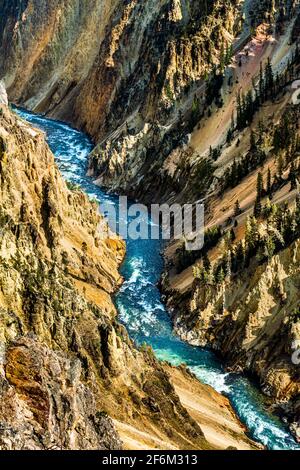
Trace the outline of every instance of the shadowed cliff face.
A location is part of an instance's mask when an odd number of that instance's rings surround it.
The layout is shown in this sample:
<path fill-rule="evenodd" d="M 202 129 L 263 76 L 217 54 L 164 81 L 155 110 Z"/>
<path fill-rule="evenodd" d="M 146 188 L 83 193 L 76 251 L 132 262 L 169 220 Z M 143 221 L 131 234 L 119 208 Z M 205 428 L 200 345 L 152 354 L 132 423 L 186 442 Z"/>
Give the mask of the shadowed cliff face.
<path fill-rule="evenodd" d="M 79 83 L 85 79 L 94 61 L 103 38 L 106 25 L 111 11 L 117 2 L 112 0 L 108 2 L 97 0 L 72 1 L 68 0 L 33 0 L 18 2 L 10 2 L 3 0 L 1 4 L 2 19 L 0 32 L 2 53 L 0 61 L 1 75 L 5 75 L 5 80 L 12 100 L 28 104 L 35 109 L 38 105 L 41 110 L 46 111 L 55 106 Z"/>

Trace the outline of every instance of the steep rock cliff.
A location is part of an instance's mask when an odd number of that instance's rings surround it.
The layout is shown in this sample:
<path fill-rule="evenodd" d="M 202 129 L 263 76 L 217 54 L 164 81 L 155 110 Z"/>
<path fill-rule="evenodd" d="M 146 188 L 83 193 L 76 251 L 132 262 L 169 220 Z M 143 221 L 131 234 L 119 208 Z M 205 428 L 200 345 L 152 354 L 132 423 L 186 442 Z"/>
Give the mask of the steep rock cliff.
<path fill-rule="evenodd" d="M 202 153 L 189 146 L 190 134 L 203 117 L 209 117 L 213 100 L 221 109 L 224 99 L 224 90 L 220 92 L 224 67 L 245 47 L 250 42 L 258 25 L 264 26 L 267 33 L 264 39 L 266 46 L 271 29 L 278 35 L 276 23 L 278 18 L 294 23 L 297 2 L 293 0 L 283 3 L 279 0 L 230 0 L 222 1 L 166 0 L 141 2 L 136 0 L 88 0 L 72 2 L 68 0 L 26 0 L 19 1 L 1 0 L 0 7 L 3 14 L 0 24 L 0 78 L 4 78 L 12 101 L 71 123 L 89 133 L 97 144 L 90 160 L 89 174 L 101 185 L 148 202 L 177 199 L 186 201 L 203 197 L 211 183 L 211 169 L 203 168 Z M 232 114 L 223 113 L 222 127 L 227 129 Z M 216 128 L 211 128 L 210 141 Z M 274 37 L 273 46 L 277 44 L 278 37 Z M 239 64 L 239 57 L 233 69 Z"/>
<path fill-rule="evenodd" d="M 81 192 L 69 190 L 60 175 L 42 132 L 31 127 L 1 104 L 0 109 L 0 363 L 0 448 L 5 449 L 120 449 L 123 445 L 116 428 L 130 449 L 129 428 L 134 434 L 137 445 L 142 448 L 157 447 L 207 449 L 217 447 L 205 439 L 198 422 L 190 416 L 182 405 L 165 369 L 156 360 L 150 350 L 139 351 L 135 348 L 123 327 L 117 323 L 111 295 L 121 283 L 118 267 L 124 256 L 125 244 L 108 231 L 94 204 Z M 236 444 L 242 448 L 253 448 L 254 444 L 245 436 L 243 428 L 231 412 L 231 424 L 237 432 Z M 222 412 L 224 398 L 213 395 L 210 406 L 216 406 Z M 229 434 L 224 440 L 224 448 L 233 442 Z M 100 237 L 100 228 L 107 231 L 106 238 Z M 5 92 L 1 87 L 2 102 L 6 102 Z"/>
<path fill-rule="evenodd" d="M 70 192 L 61 178 L 52 155 L 45 142 L 44 135 L 30 127 L 1 105 L 0 114 L 0 188 L 1 193 L 0 220 L 0 278 L 1 410 L 1 426 L 0 441 L 2 449 L 77 448 L 120 448 L 121 444 L 110 418 L 100 413 L 102 409 L 99 402 L 99 390 L 93 390 L 88 383 L 96 381 L 88 371 L 88 363 L 96 359 L 96 352 L 89 357 L 87 352 L 92 342 L 89 332 L 89 325 L 94 322 L 96 328 L 106 328 L 112 323 L 114 310 L 110 297 L 121 281 L 118 266 L 124 255 L 124 246 L 120 239 L 101 241 L 98 232 L 100 217 L 83 194 Z M 92 307 L 75 288 L 75 282 L 80 281 L 99 292 L 98 306 Z M 98 346 L 99 364 L 100 368 L 100 346 Z M 93 250 L 93 258 L 89 254 L 89 250 Z"/>
<path fill-rule="evenodd" d="M 33 129 L 2 106 L 0 131 L 1 141 L 1 248 L 0 290 L 1 319 L 1 398 L 2 448 L 119 448 L 121 444 L 106 411 L 121 419 L 134 415 L 136 406 L 151 420 L 155 406 L 168 427 L 169 417 L 173 416 L 175 428 L 177 419 L 183 420 L 195 443 L 205 442 L 200 428 L 186 415 L 161 368 L 134 349 L 124 329 L 115 323 L 113 306 L 110 296 L 122 280 L 117 271 L 124 254 L 124 244 L 117 237 L 100 240 L 98 226 L 101 218 L 83 193 L 69 191 L 61 178 L 42 133 Z M 131 395 L 135 395 L 135 389 L 142 395 L 135 405 Z"/>
<path fill-rule="evenodd" d="M 247 371 L 259 378 L 263 391 L 277 403 L 282 404 L 282 408 L 290 418 L 294 430 L 298 429 L 297 433 L 299 440 L 299 424 L 300 420 L 299 409 L 300 381 L 298 359 L 300 339 L 299 315 L 300 261 L 299 249 L 300 245 L 299 240 L 290 247 L 273 257 L 271 261 L 253 269 L 249 269 L 221 287 L 207 287 L 195 282 L 191 295 L 176 296 L 168 301 L 170 306 L 175 305 L 173 319 L 176 332 L 185 340 L 194 345 L 210 346 L 226 358 L 231 369 L 235 371 Z"/>
<path fill-rule="evenodd" d="M 54 0 L 10 2 L 2 0 L 0 6 L 3 16 L 0 25 L 0 41 L 2 53 L 0 60 L 0 76 L 4 77 L 10 99 L 36 111 L 40 111 L 72 123 L 88 132 L 99 145 L 91 158 L 90 173 L 99 179 L 101 184 L 139 196 L 148 196 L 154 187 L 161 188 L 167 185 L 165 197 L 178 188 L 177 179 L 169 176 L 163 169 L 163 162 L 175 147 L 185 143 L 188 125 L 197 91 L 197 99 L 204 99 L 205 86 L 203 80 L 220 59 L 221 48 L 230 45 L 241 24 L 240 6 L 244 3 L 238 0 L 219 1 L 151 0 L 146 2 L 118 0 L 108 2 L 101 0 L 71 2 L 67 0 Z"/>

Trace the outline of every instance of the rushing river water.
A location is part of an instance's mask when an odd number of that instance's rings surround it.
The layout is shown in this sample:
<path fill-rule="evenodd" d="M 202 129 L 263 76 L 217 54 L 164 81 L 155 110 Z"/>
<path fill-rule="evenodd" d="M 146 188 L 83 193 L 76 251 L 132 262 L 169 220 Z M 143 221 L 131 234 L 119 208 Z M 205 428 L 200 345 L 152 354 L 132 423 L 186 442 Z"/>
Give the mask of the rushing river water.
<path fill-rule="evenodd" d="M 146 343 L 151 345 L 157 357 L 162 360 L 166 360 L 175 365 L 185 363 L 201 381 L 210 385 L 218 391 L 228 396 L 240 419 L 247 427 L 252 438 L 266 445 L 270 449 L 299 449 L 293 438 L 280 420 L 268 412 L 265 406 L 261 395 L 255 386 L 245 377 L 238 375 L 227 373 L 212 352 L 199 348 L 193 347 L 181 341 L 173 334 L 171 324 L 168 315 L 160 297 L 160 293 L 157 286 L 163 267 L 163 262 L 160 254 L 162 246 L 158 240 L 127 240 L 127 256 L 122 268 L 122 272 L 125 282 L 116 298 L 120 321 L 125 324 L 131 336 L 137 344 Z M 86 176 L 87 162 L 88 155 L 94 146 L 86 135 L 71 128 L 64 124 L 19 109 L 16 110 L 21 117 L 44 131 L 47 135 L 47 139 L 62 173 L 67 180 L 79 185 L 91 198 L 114 205 L 118 205 L 118 198 L 108 194 L 93 184 L 91 179 Z"/>

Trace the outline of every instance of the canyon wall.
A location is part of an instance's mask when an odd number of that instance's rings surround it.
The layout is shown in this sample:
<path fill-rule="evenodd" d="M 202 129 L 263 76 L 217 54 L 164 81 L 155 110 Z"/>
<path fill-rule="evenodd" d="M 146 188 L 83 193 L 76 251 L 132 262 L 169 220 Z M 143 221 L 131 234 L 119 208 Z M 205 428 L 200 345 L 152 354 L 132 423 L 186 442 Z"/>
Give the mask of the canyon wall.
<path fill-rule="evenodd" d="M 211 72 L 214 63 L 218 63 L 222 47 L 229 46 L 242 24 L 241 0 L 190 1 L 184 0 L 112 1 L 96 0 L 71 2 L 67 0 L 32 0 L 17 2 L 1 0 L 0 9 L 4 12 L 0 26 L 1 57 L 0 62 L 0 77 L 4 78 L 11 100 L 28 108 L 69 122 L 89 133 L 98 145 L 91 158 L 90 173 L 104 186 L 145 198 L 157 192 L 157 201 L 178 190 L 178 175 L 173 175 L 163 167 L 164 161 L 174 148 L 185 143 L 193 106 L 198 106 L 198 100 L 203 101 L 205 92 L 204 78 Z M 186 176 L 192 171 L 188 166 L 181 176 L 179 186 L 185 186 Z"/>
<path fill-rule="evenodd" d="M 68 189 L 60 174 L 45 140 L 43 132 L 32 127 L 9 110 L 6 104 L 5 91 L 1 84 L 0 123 L 0 379 L 0 446 L 1 450 L 20 449 L 100 449 L 141 448 L 202 449 L 219 448 L 218 438 L 215 443 L 207 441 L 198 422 L 192 418 L 182 404 L 171 382 L 170 375 L 147 348 L 136 349 L 123 326 L 116 321 L 116 311 L 111 297 L 123 280 L 117 271 L 125 255 L 125 243 L 108 231 L 104 240 L 99 229 L 106 230 L 106 226 L 95 205 L 81 191 Z M 224 424 L 229 416 L 228 439 L 223 437 L 223 448 L 233 444 L 242 448 L 254 448 L 255 444 L 248 439 L 226 399 L 216 394 L 208 402 L 208 407 L 213 406 L 225 417 L 215 431 L 224 434 Z M 235 429 L 235 439 L 233 443 L 230 426 Z"/>
<path fill-rule="evenodd" d="M 281 13 L 282 3 L 278 0 L 274 2 L 251 0 L 202 1 L 186 0 L 150 0 L 143 2 L 136 0 L 88 0 L 72 2 L 68 0 L 23 0 L 19 2 L 1 0 L 0 7 L 3 14 L 0 26 L 0 79 L 4 78 L 11 101 L 70 123 L 88 133 L 97 145 L 90 159 L 89 173 L 97 183 L 113 191 L 122 192 L 145 202 L 159 202 L 163 200 L 194 200 L 205 195 L 211 184 L 212 164 L 201 161 L 202 154 L 193 151 L 189 145 L 190 135 L 199 122 L 211 112 L 215 102 L 222 108 L 223 98 L 220 93 L 223 69 L 253 36 L 256 26 L 270 22 Z M 283 11 L 293 17 L 295 1 L 289 0 Z"/>
<path fill-rule="evenodd" d="M 291 428 L 299 440 L 300 402 L 300 382 L 298 357 L 300 332 L 299 313 L 300 264 L 299 251 L 300 244 L 298 240 L 290 247 L 273 257 L 271 261 L 260 266 L 247 269 L 221 286 L 207 286 L 200 282 L 195 281 L 191 292 L 181 295 L 175 292 L 169 298 L 168 304 L 172 312 L 175 331 L 184 340 L 195 346 L 211 347 L 226 359 L 229 370 L 239 373 L 246 371 L 258 378 L 263 391 L 274 402 L 280 405 L 281 412 L 289 417 Z"/>
<path fill-rule="evenodd" d="M 300 176 L 299 117 L 300 108 L 293 100 L 296 84 L 283 86 L 276 98 L 257 110 L 252 126 L 240 131 L 235 131 L 233 139 L 222 148 L 216 164 L 216 184 L 206 201 L 206 229 L 203 248 L 197 252 L 186 252 L 183 241 L 172 241 L 166 252 L 166 271 L 163 281 L 163 288 L 176 331 L 182 339 L 194 345 L 211 347 L 223 357 L 230 371 L 248 373 L 257 380 L 273 407 L 286 417 L 297 440 L 300 441 L 300 421 L 299 409 L 300 386 L 299 363 L 300 325 L 299 309 L 300 267 L 299 248 L 300 227 L 299 220 L 299 187 Z M 212 118 L 216 127 L 217 119 L 215 114 Z"/>
<path fill-rule="evenodd" d="M 171 0 L 139 2 L 135 0 L 105 2 L 101 0 L 71 2 L 67 0 L 17 1 L 0 0 L 0 8 L 3 13 L 0 23 L 0 78 L 4 79 L 11 100 L 34 110 L 71 123 L 89 133 L 97 144 L 90 158 L 89 174 L 101 185 L 149 202 L 168 200 L 195 201 L 207 196 L 207 224 L 211 227 L 220 226 L 225 234 L 232 229 L 239 240 L 243 237 L 246 220 L 255 207 L 257 167 L 247 169 L 248 173 L 220 195 L 219 187 L 226 170 L 243 158 L 250 159 L 250 125 L 253 132 L 255 143 L 266 156 L 259 166 L 266 180 L 268 165 L 275 181 L 274 200 L 280 204 L 293 202 L 297 194 L 291 190 L 288 174 L 291 170 L 291 146 L 286 146 L 281 156 L 273 156 L 273 136 L 261 136 L 263 126 L 272 129 L 288 108 L 291 80 L 297 78 L 297 62 L 293 62 L 293 73 L 285 68 L 292 60 L 299 29 L 299 13 L 295 1 L 283 2 L 204 1 Z M 187 263 L 188 269 L 181 274 L 187 287 L 184 296 L 168 272 L 166 291 L 172 286 L 169 304 L 174 311 L 174 323 L 179 334 L 191 343 L 210 345 L 223 354 L 235 370 L 246 370 L 256 375 L 274 402 L 289 401 L 283 408 L 293 423 L 299 422 L 299 370 L 290 362 L 291 342 L 299 337 L 298 320 L 292 317 L 298 289 L 298 257 L 296 243 L 264 267 L 243 274 L 242 278 L 226 285 L 226 289 L 207 289 L 195 284 L 191 273 L 194 262 Z M 58 183 L 45 180 L 41 192 L 45 201 L 40 209 L 43 229 L 41 239 L 48 257 L 63 265 L 77 287 L 88 300 L 98 300 L 99 293 L 107 315 L 114 310 L 109 296 L 120 283 L 115 258 L 122 259 L 122 244 L 114 239 L 111 246 L 99 245 L 106 255 L 96 262 L 89 257 L 99 243 L 90 237 L 91 248 L 79 248 L 86 235 L 78 240 L 66 238 L 52 196 Z M 273 79 L 280 75 L 277 95 L 258 103 L 261 109 L 243 129 L 236 128 L 236 95 L 247 96 L 250 90 L 256 95 L 261 63 L 265 65 L 270 57 L 274 70 Z M 39 320 L 37 324 L 30 316 L 34 329 L 48 342 L 56 344 Z M 26 218 L 28 193 L 21 188 L 19 205 Z M 70 330 L 62 332 L 55 326 L 55 336 L 70 337 Z M 94 216 L 84 213 L 82 217 L 89 220 L 88 227 L 95 225 Z M 170 260 L 171 270 L 179 248 L 176 244 Z M 238 216 L 233 213 L 237 198 L 241 207 Z M 79 217 L 76 211 L 71 214 L 71 226 Z M 297 145 L 293 162 L 299 167 Z M 90 278 L 95 279 L 97 292 L 90 285 Z M 220 66 L 224 80 L 219 84 Z M 76 194 L 72 196 L 82 201 L 84 196 Z M 125 338 L 126 347 L 136 357 Z M 120 338 L 119 326 L 117 332 L 112 338 Z M 219 253 L 213 252 L 213 263 Z M 214 97 L 211 102 L 207 88 Z"/>
<path fill-rule="evenodd" d="M 2 448 L 38 448 L 89 449 L 120 448 L 122 444 L 108 415 L 123 421 L 139 421 L 138 414 L 146 427 L 148 419 L 166 433 L 171 428 L 178 445 L 204 447 L 206 442 L 198 425 L 190 418 L 182 407 L 163 370 L 152 357 L 135 350 L 123 327 L 117 324 L 111 295 L 121 283 L 118 267 L 125 254 L 124 244 L 117 237 L 100 240 L 97 226 L 102 219 L 83 193 L 68 190 L 59 173 L 41 132 L 37 131 L 9 112 L 6 107 L 1 107 L 0 127 L 1 241 L 0 247 L 1 265 L 0 273 L 1 337 L 1 429 L 0 442 Z M 182 432 L 183 423 L 186 430 Z"/>

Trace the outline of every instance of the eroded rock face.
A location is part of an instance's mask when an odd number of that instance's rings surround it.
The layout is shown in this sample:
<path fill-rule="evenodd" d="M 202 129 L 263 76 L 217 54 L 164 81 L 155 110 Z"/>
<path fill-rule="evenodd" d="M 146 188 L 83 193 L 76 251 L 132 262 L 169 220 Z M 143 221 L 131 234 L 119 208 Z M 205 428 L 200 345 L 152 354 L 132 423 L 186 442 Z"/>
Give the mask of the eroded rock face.
<path fill-rule="evenodd" d="M 146 1 L 100 0 L 71 1 L 67 0 L 30 0 L 16 3 L 2 0 L 3 19 L 0 25 L 0 42 L 2 53 L 0 60 L 0 76 L 4 77 L 11 100 L 37 111 L 45 112 L 53 116 L 72 123 L 89 133 L 98 144 L 91 160 L 90 173 L 103 185 L 144 199 L 152 193 L 157 193 L 157 199 L 164 199 L 185 186 L 187 173 L 172 175 L 163 166 L 165 160 L 175 147 L 185 145 L 187 130 L 196 92 L 200 101 L 204 99 L 205 86 L 200 94 L 201 84 L 206 74 L 210 72 L 213 64 L 219 61 L 221 44 L 230 42 L 241 25 L 240 1 L 232 0 L 221 1 L 151 0 Z"/>
<path fill-rule="evenodd" d="M 148 350 L 142 352 L 135 349 L 124 328 L 117 323 L 111 295 L 122 282 L 117 268 L 124 257 L 125 245 L 118 237 L 110 234 L 106 240 L 99 238 L 99 224 L 103 221 L 96 208 L 83 193 L 69 190 L 60 175 L 42 132 L 33 128 L 3 106 L 0 110 L 0 361 L 0 447 L 4 449 L 47 449 L 52 448 L 75 449 L 115 449 L 122 447 L 111 418 L 141 432 L 145 430 L 175 448 L 210 448 L 197 422 L 193 420 L 182 406 L 163 368 Z"/>
<path fill-rule="evenodd" d="M 87 379 L 89 365 L 88 356 L 84 349 L 97 338 L 88 340 L 88 331 L 93 323 L 96 333 L 100 325 L 109 326 L 114 317 L 114 309 L 110 296 L 121 282 L 118 268 L 125 252 L 124 244 L 118 238 L 101 241 L 98 232 L 98 224 L 102 219 L 83 193 L 69 191 L 62 179 L 42 133 L 32 128 L 10 112 L 6 106 L 0 108 L 0 190 L 1 194 L 0 215 L 0 324 L 1 363 L 0 370 L 1 420 L 0 446 L 4 449 L 38 449 L 53 448 L 74 449 L 121 448 L 121 443 L 110 419 L 102 414 L 99 387 L 91 388 Z M 93 309 L 76 288 L 76 283 L 88 287 L 91 281 L 98 292 L 98 304 Z M 101 349 L 104 345 L 98 345 L 99 360 L 98 367 L 101 368 Z M 91 381 L 96 385 L 96 373 L 91 372 Z M 97 357 L 96 350 L 90 360 L 90 366 Z"/>
<path fill-rule="evenodd" d="M 292 423 L 292 429 L 295 434 L 299 433 L 299 411 L 300 375 L 299 364 L 292 358 L 297 356 L 296 351 L 300 343 L 299 312 L 300 263 L 299 250 L 300 245 L 298 240 L 291 246 L 272 258 L 270 262 L 258 267 L 254 271 L 250 269 L 221 288 L 200 286 L 195 282 L 192 292 L 186 298 L 170 297 L 168 305 L 175 307 L 173 320 L 177 333 L 185 340 L 194 345 L 210 346 L 224 356 L 233 371 L 249 371 L 259 378 L 264 393 L 276 403 L 281 404 Z"/>
<path fill-rule="evenodd" d="M 0 435 L 0 446 L 2 450 L 21 449 L 26 450 L 53 449 L 84 449 L 88 450 L 105 449 L 122 449 L 122 444 L 114 428 L 112 420 L 105 413 L 100 411 L 95 400 L 95 396 L 82 379 L 82 368 L 81 361 L 75 356 L 67 355 L 57 351 L 55 353 L 31 334 L 9 345 L 2 357 L 3 372 L 0 378 L 0 394 L 1 398 L 0 411 L 1 430 Z"/>

